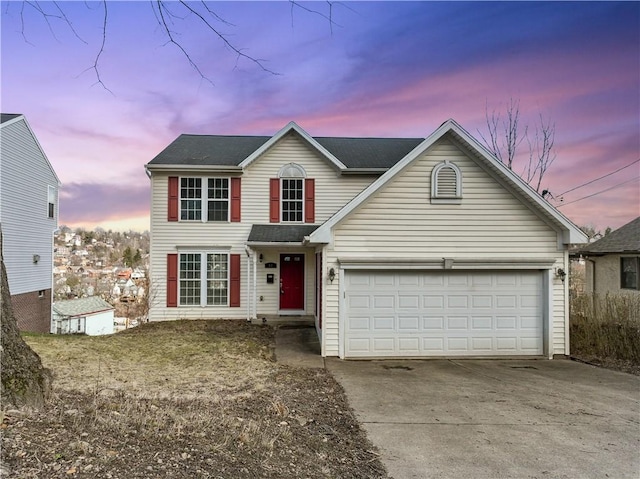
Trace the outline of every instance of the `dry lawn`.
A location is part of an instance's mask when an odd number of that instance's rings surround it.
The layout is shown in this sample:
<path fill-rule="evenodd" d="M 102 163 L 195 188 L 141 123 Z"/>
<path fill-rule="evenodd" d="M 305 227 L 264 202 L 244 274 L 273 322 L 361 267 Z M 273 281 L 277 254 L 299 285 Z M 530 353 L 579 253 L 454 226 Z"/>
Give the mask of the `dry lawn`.
<path fill-rule="evenodd" d="M 2 462 L 8 470 L 8 477 L 33 478 L 156 478 L 259 478 L 305 477 L 310 478 L 374 478 L 387 477 L 377 455 L 359 427 L 340 386 L 325 370 L 292 368 L 279 365 L 273 361 L 274 330 L 270 327 L 249 326 L 243 321 L 177 321 L 149 324 L 108 337 L 29 335 L 26 340 L 54 373 L 54 392 L 47 409 L 41 412 L 4 411 L 2 419 Z"/>

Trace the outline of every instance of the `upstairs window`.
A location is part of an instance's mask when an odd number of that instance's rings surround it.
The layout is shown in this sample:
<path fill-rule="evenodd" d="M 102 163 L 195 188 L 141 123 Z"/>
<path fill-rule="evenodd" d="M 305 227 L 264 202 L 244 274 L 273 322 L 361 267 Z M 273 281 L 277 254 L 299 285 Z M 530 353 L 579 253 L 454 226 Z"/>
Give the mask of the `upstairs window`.
<path fill-rule="evenodd" d="M 459 168 L 448 160 L 434 166 L 431 177 L 431 202 L 434 203 L 460 204 L 462 199 L 462 174 Z"/>
<path fill-rule="evenodd" d="M 304 218 L 304 180 L 306 177 L 306 172 L 302 166 L 294 163 L 289 163 L 281 168 L 279 172 L 279 177 L 281 180 L 281 216 L 282 222 L 303 222 Z"/>
<path fill-rule="evenodd" d="M 621 289 L 627 289 L 638 290 L 640 287 L 638 280 L 638 273 L 640 269 L 640 257 L 621 257 Z"/>
<path fill-rule="evenodd" d="M 55 218 L 55 213 L 56 207 L 55 209 L 56 201 L 56 191 L 55 187 L 51 186 L 48 186 L 48 218 Z"/>
<path fill-rule="evenodd" d="M 230 196 L 229 185 L 229 178 L 180 178 L 180 219 L 184 220 L 218 222 L 225 222 L 229 221 L 229 200 Z M 206 208 L 203 208 L 203 198 L 206 202 Z"/>

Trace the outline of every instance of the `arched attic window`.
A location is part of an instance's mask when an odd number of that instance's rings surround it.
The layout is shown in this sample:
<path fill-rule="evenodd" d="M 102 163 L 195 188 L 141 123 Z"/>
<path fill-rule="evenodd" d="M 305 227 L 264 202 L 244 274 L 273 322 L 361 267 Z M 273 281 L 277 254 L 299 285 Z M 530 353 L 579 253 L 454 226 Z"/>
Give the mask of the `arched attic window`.
<path fill-rule="evenodd" d="M 453 163 L 446 159 L 445 161 L 435 166 L 432 171 L 431 178 L 431 203 L 461 204 L 462 199 L 462 174 L 460 169 Z"/>
<path fill-rule="evenodd" d="M 278 174 L 278 178 L 306 178 L 306 171 L 302 166 L 295 163 L 290 163 L 281 167 Z"/>

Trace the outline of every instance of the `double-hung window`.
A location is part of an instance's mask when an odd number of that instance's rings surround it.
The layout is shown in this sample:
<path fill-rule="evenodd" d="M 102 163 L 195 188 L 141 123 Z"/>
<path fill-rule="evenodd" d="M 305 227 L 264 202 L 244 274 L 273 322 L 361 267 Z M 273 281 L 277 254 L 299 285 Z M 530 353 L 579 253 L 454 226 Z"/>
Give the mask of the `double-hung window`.
<path fill-rule="evenodd" d="M 640 268 L 640 257 L 621 257 L 621 283 L 620 285 L 621 289 L 631 289 L 636 290 L 640 289 L 640 285 L 638 279 L 638 275 Z"/>
<path fill-rule="evenodd" d="M 229 221 L 229 178 L 180 178 L 180 219 L 185 220 L 218 222 L 225 222 Z M 203 199 L 207 203 L 203 205 Z"/>
<path fill-rule="evenodd" d="M 304 198 L 303 193 L 303 179 L 289 179 L 283 178 L 281 190 L 282 198 L 282 222 L 303 222 L 303 217 Z"/>
<path fill-rule="evenodd" d="M 55 218 L 56 193 L 56 188 L 52 186 L 48 186 L 48 218 Z"/>
<path fill-rule="evenodd" d="M 218 305 L 227 306 L 229 295 L 229 254 L 216 252 L 191 252 L 179 254 L 179 305 L 184 306 L 207 306 Z"/>

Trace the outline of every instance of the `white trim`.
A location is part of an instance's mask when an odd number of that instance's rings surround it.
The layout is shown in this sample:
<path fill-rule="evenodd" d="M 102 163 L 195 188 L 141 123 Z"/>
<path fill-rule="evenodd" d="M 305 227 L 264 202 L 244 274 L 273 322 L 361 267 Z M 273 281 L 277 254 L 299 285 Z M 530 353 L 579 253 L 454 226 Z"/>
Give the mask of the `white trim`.
<path fill-rule="evenodd" d="M 569 357 L 570 354 L 570 295 L 569 291 L 570 271 L 570 266 L 569 253 L 567 249 L 564 254 L 564 271 L 567 272 L 564 283 L 564 317 L 565 335 L 564 354 Z"/>
<path fill-rule="evenodd" d="M 287 134 L 293 130 L 297 133 L 319 152 L 335 167 L 340 170 L 345 170 L 346 166 L 332 154 L 321 145 L 305 131 L 294 122 L 292 121 L 279 131 L 272 137 L 238 165 L 244 169 L 269 149 Z"/>
<path fill-rule="evenodd" d="M 554 351 L 553 338 L 553 324 L 554 316 L 553 311 L 554 275 L 553 270 L 547 270 L 543 275 L 542 287 L 543 297 L 543 321 L 544 325 L 543 336 L 543 352 L 549 359 L 553 358 Z M 567 328 L 568 326 L 568 321 L 565 321 Z"/>
<path fill-rule="evenodd" d="M 222 224 L 231 222 L 231 178 L 224 176 L 178 176 L 178 221 L 186 223 L 213 223 Z M 228 195 L 226 199 L 227 207 L 227 220 L 209 220 L 209 201 L 226 201 L 223 199 L 209 198 L 209 180 L 226 180 L 227 184 L 227 191 Z M 188 179 L 200 180 L 200 199 L 195 199 L 185 198 L 184 201 L 200 201 L 200 219 L 182 219 L 182 179 L 190 180 Z"/>
<path fill-rule="evenodd" d="M 224 250 L 218 250 L 210 248 L 204 249 L 199 249 L 195 250 L 190 248 L 178 249 L 178 263 L 177 268 L 178 272 L 177 285 L 177 308 L 217 308 L 230 307 L 230 292 L 231 258 L 230 249 Z M 180 290 L 181 290 L 181 280 L 180 276 L 181 268 L 181 254 L 200 254 L 200 277 L 198 281 L 200 282 L 200 304 L 181 304 Z M 208 274 L 207 263 L 209 254 L 213 255 L 218 254 L 227 256 L 226 300 L 226 304 L 208 304 L 207 291 Z"/>
<path fill-rule="evenodd" d="M 338 352 L 340 359 L 345 359 L 345 332 L 346 310 L 346 303 L 345 298 L 346 294 L 345 287 L 345 271 L 342 266 L 338 269 L 339 287 L 338 307 L 339 317 L 338 344 Z"/>
<path fill-rule="evenodd" d="M 498 173 L 501 181 L 518 191 L 539 213 L 552 219 L 556 222 L 558 229 L 562 230 L 564 243 L 583 243 L 587 241 L 586 235 L 561 213 L 539 195 L 517 175 L 503 164 L 482 145 L 451 118 L 445 122 L 402 159 L 365 189 L 346 205 L 330 218 L 320 227 L 310 235 L 310 241 L 314 243 L 327 243 L 330 238 L 329 231 L 338 223 L 366 201 L 419 156 L 432 146 L 447 133 L 451 133 L 468 145 L 476 154 L 481 163 Z"/>
<path fill-rule="evenodd" d="M 242 172 L 242 168 L 236 166 L 222 165 L 199 165 L 177 164 L 166 164 L 158 165 L 146 164 L 145 169 L 150 172 L 157 171 L 182 171 L 187 170 L 194 173 L 198 172 L 209 173 L 207 172 L 224 173 L 233 173 L 237 174 Z"/>
<path fill-rule="evenodd" d="M 433 167 L 431 175 L 431 203 L 460 204 L 462 199 L 462 173 L 459 167 L 454 163 L 449 160 L 445 160 Z M 438 192 L 438 174 L 443 168 L 448 168 L 452 169 L 455 175 L 456 193 L 454 197 L 448 196 L 440 196 Z"/>
<path fill-rule="evenodd" d="M 295 224 L 305 224 L 306 211 L 305 190 L 305 178 L 295 177 L 279 177 L 279 194 L 280 220 L 278 224 L 286 225 Z M 291 199 L 284 200 L 283 195 L 284 190 L 283 185 L 283 180 L 292 181 L 301 181 L 302 198 L 299 200 L 292 200 L 301 203 L 301 220 L 292 221 L 290 220 L 285 221 L 283 218 L 284 214 L 283 205 L 284 201 L 292 201 Z"/>
<path fill-rule="evenodd" d="M 452 262 L 451 270 L 491 270 L 495 269 L 504 270 L 551 270 L 555 263 L 555 258 L 515 258 L 511 259 L 499 258 L 486 258 L 482 259 L 466 258 L 455 258 L 446 258 Z M 400 270 L 434 270 L 445 269 L 445 258 L 437 258 L 421 260 L 412 260 L 404 258 L 378 258 L 374 261 L 367 258 L 337 258 L 341 269 Z"/>

